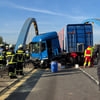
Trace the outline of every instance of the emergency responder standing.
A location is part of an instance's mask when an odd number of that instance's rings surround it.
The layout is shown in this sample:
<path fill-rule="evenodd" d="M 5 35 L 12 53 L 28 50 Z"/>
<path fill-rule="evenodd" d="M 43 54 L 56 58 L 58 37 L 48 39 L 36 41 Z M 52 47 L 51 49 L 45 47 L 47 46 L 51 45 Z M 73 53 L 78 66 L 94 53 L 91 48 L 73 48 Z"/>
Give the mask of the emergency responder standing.
<path fill-rule="evenodd" d="M 88 60 L 88 67 L 90 67 L 91 63 L 92 52 L 91 47 L 92 46 L 88 46 L 88 47 L 85 51 L 84 55 L 85 59 L 84 66 L 83 67 L 85 68 Z"/>
<path fill-rule="evenodd" d="M 5 65 L 6 63 L 6 54 L 4 44 L 0 44 L 0 65 Z"/>
<path fill-rule="evenodd" d="M 26 56 L 27 61 L 30 57 L 29 50 L 29 49 L 27 48 L 25 52 Z"/>
<path fill-rule="evenodd" d="M 25 50 L 23 50 L 23 45 L 21 43 L 18 47 L 18 50 L 16 52 L 17 61 L 16 74 L 19 74 L 20 72 L 20 75 L 24 75 L 23 70 L 23 66 L 25 59 Z"/>
<path fill-rule="evenodd" d="M 93 67 L 94 57 L 95 59 L 95 54 L 94 49 L 96 48 L 92 47 L 91 48 L 92 54 L 91 63 L 91 67 Z"/>
<path fill-rule="evenodd" d="M 9 46 L 7 44 L 5 47 L 5 55 L 9 49 Z M 6 68 L 7 66 L 7 59 L 6 61 Z"/>
<path fill-rule="evenodd" d="M 9 49 L 6 53 L 6 58 L 8 69 L 8 73 L 11 79 L 12 78 L 17 78 L 16 75 L 16 57 L 15 53 L 13 49 L 13 46 L 11 45 L 10 44 Z"/>
<path fill-rule="evenodd" d="M 7 52 L 9 50 L 9 46 L 7 45 L 6 44 L 5 51 Z"/>

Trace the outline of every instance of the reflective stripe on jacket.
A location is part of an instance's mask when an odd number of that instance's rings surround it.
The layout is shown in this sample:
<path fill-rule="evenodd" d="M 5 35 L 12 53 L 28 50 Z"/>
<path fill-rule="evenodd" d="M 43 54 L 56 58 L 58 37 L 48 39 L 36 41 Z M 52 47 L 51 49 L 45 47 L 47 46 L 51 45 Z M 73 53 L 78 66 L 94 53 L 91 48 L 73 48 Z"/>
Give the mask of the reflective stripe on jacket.
<path fill-rule="evenodd" d="M 28 58 L 29 56 L 29 51 L 27 49 L 25 53 Z"/>
<path fill-rule="evenodd" d="M 10 50 L 9 49 L 6 53 L 7 63 L 10 64 L 15 64 L 16 63 L 16 59 L 14 51 Z"/>
<path fill-rule="evenodd" d="M 0 54 L 0 60 L 5 60 L 5 51 L 3 49 L 2 52 Z"/>
<path fill-rule="evenodd" d="M 4 60 L 4 56 L 2 52 L 0 55 L 0 60 Z"/>
<path fill-rule="evenodd" d="M 92 58 L 92 52 L 91 48 L 87 48 L 85 51 L 84 56 L 91 56 Z"/>
<path fill-rule="evenodd" d="M 17 61 L 18 62 L 24 62 L 25 58 L 25 51 L 24 50 L 20 50 L 20 49 L 16 51 Z"/>

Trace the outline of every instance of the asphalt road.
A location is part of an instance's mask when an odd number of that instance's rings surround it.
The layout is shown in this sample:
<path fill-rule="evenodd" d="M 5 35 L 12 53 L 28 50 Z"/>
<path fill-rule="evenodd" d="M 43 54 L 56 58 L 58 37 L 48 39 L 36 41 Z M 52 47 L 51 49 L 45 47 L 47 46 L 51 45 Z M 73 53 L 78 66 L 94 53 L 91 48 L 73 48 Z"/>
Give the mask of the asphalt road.
<path fill-rule="evenodd" d="M 60 71 L 57 73 L 51 73 L 50 71 L 40 70 L 32 74 L 32 76 L 19 87 L 7 98 L 4 100 L 100 100 L 100 91 L 98 91 L 98 86 L 91 80 L 85 75 L 80 71 L 77 69 L 66 69 L 61 71 Z"/>

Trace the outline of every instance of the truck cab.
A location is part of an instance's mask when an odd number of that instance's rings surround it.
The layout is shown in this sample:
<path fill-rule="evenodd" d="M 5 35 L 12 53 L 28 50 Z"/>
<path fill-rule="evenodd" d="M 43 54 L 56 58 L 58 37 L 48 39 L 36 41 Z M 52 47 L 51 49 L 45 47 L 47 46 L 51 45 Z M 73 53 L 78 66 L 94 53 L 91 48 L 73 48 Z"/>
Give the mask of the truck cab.
<path fill-rule="evenodd" d="M 48 65 L 52 59 L 53 59 L 59 55 L 61 53 L 60 46 L 57 34 L 57 32 L 47 32 L 49 33 L 42 34 L 34 37 L 31 43 L 30 47 L 31 53 L 31 58 L 30 56 L 31 60 L 34 60 L 32 61 L 37 62 L 41 65 Z"/>

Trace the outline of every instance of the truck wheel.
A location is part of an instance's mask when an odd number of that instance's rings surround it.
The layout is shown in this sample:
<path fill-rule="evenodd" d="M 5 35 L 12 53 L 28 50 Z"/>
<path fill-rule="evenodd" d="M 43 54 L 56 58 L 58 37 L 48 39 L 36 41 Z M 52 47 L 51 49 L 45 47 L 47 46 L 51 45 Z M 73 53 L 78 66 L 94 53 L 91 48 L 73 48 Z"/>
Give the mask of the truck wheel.
<path fill-rule="evenodd" d="M 74 58 L 72 57 L 70 57 L 70 62 L 73 66 L 75 63 Z"/>

